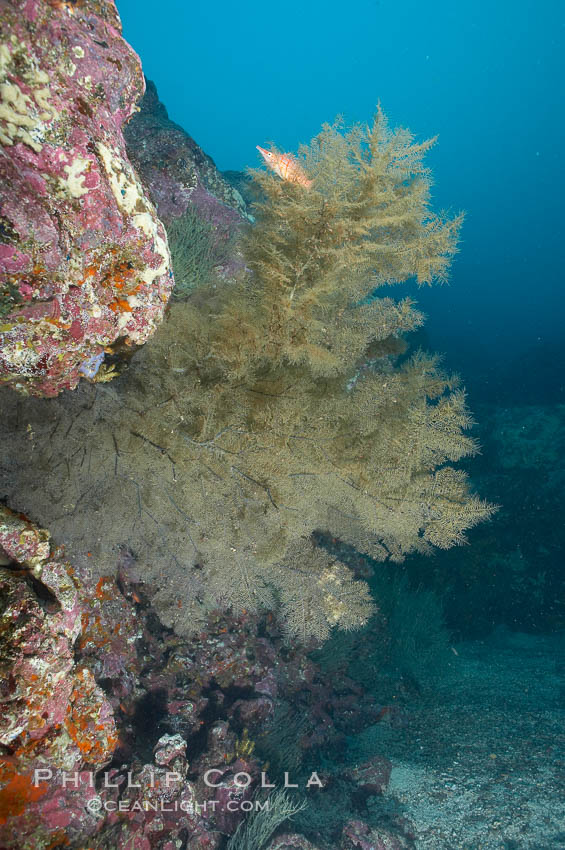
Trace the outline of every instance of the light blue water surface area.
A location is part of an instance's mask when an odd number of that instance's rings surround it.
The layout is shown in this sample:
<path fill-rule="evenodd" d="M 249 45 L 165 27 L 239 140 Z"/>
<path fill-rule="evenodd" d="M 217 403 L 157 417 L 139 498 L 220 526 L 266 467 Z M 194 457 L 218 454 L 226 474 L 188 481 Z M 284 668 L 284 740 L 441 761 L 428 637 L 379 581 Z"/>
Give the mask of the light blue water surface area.
<path fill-rule="evenodd" d="M 563 395 L 563 384 L 555 364 L 565 355 L 562 330 L 565 317 L 563 225 L 564 174 L 564 48 L 565 4 L 557 0 L 477 0 L 417 2 L 413 0 L 357 0 L 351 4 L 328 2 L 241 3 L 164 0 L 156 6 L 146 0 L 122 0 L 118 4 L 126 37 L 141 55 L 146 75 L 154 80 L 171 117 L 184 127 L 224 171 L 258 164 L 255 146 L 271 141 L 290 152 L 315 135 L 322 123 L 342 114 L 347 122 L 369 121 L 378 99 L 393 123 L 410 127 L 420 138 L 439 134 L 439 142 L 429 159 L 436 179 L 434 206 L 468 211 L 462 243 L 450 286 L 418 292 L 419 304 L 429 315 L 424 344 L 447 353 L 450 366 L 460 370 L 475 397 L 512 392 L 513 398 Z"/>

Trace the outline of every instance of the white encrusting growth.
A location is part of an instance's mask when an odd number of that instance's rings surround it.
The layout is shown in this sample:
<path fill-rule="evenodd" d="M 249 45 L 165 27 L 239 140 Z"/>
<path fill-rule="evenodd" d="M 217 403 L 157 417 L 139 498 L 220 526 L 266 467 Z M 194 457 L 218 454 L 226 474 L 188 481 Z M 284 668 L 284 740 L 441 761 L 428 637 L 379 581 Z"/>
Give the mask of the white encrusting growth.
<path fill-rule="evenodd" d="M 148 265 L 138 273 L 138 279 L 150 288 L 156 279 L 170 271 L 170 258 L 167 240 L 159 233 L 159 225 L 155 210 L 148 200 L 129 163 L 117 149 L 112 150 L 102 142 L 98 142 L 97 149 L 119 209 L 126 215 L 131 216 L 132 225 L 153 242 L 152 251 L 162 259 L 157 268 L 153 268 Z M 128 296 L 127 301 L 132 308 L 146 306 L 142 296 L 138 293 Z M 131 314 L 124 313 L 119 319 L 120 327 L 124 327 L 129 322 Z M 141 331 L 129 334 L 134 337 L 143 335 Z"/>
<path fill-rule="evenodd" d="M 85 176 L 83 172 L 90 164 L 90 160 L 78 156 L 69 164 L 64 166 L 64 171 L 68 174 L 66 179 L 60 178 L 60 184 L 75 198 L 80 198 L 89 191 L 84 185 L 84 180 Z"/>
<path fill-rule="evenodd" d="M 47 73 L 37 68 L 31 58 L 25 51 L 25 47 L 12 37 L 11 41 L 13 49 L 11 52 L 7 43 L 0 45 L 0 143 L 5 146 L 11 146 L 19 142 L 26 144 L 37 153 L 41 151 L 46 128 L 44 123 L 58 117 L 58 111 L 48 102 L 51 95 L 48 85 L 49 77 Z M 18 84 L 8 78 L 16 55 L 24 62 L 24 70 L 21 75 L 31 90 L 31 95 L 24 93 Z"/>

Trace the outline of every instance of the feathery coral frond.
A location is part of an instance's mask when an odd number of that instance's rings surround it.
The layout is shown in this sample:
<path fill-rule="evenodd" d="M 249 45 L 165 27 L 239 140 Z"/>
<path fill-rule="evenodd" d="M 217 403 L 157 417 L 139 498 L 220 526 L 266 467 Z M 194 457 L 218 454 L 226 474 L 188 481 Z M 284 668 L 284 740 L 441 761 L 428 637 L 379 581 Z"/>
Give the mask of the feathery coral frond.
<path fill-rule="evenodd" d="M 323 530 L 379 560 L 400 560 L 408 554 L 462 543 L 466 529 L 489 517 L 494 509 L 471 494 L 465 474 L 449 465 L 476 451 L 476 442 L 465 433 L 472 423 L 457 381 L 443 372 L 438 358 L 419 352 L 402 361 L 406 335 L 424 320 L 411 301 L 380 297 L 380 288 L 415 278 L 420 284 L 444 280 L 455 252 L 462 217 L 436 216 L 430 209 L 430 176 L 423 159 L 434 139 L 418 144 L 407 130 L 391 130 L 380 108 L 371 127 L 346 129 L 329 124 L 298 156 L 311 188 L 260 171 L 252 173 L 262 195 L 244 245 L 249 277 L 228 287 L 201 287 L 185 302 L 173 304 L 169 321 L 146 347 L 123 380 L 121 397 L 102 416 L 90 408 L 77 417 L 60 453 L 50 452 L 69 473 L 58 494 L 71 505 L 86 488 L 81 440 L 89 439 L 89 470 L 104 469 L 116 450 L 115 471 L 96 484 L 98 509 L 109 547 L 127 542 L 132 550 L 146 552 L 147 569 L 156 572 L 166 557 L 168 565 L 156 602 L 163 621 L 181 631 L 193 631 L 205 612 L 219 605 L 251 610 L 280 605 L 288 636 L 324 639 L 333 627 L 353 628 L 363 624 L 373 609 L 366 585 L 312 544 L 312 533 Z M 43 423 L 32 423 L 38 441 Z M 46 517 L 45 524 L 56 528 L 56 517 Z"/>

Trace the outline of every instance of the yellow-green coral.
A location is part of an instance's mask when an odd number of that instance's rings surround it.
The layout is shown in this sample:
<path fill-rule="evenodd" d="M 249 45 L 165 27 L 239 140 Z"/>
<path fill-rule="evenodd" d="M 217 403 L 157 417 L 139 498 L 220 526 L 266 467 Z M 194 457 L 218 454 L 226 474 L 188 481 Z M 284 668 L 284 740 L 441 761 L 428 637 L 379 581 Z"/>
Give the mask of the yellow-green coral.
<path fill-rule="evenodd" d="M 255 748 L 255 742 L 249 738 L 248 728 L 245 728 L 242 733 L 242 737 L 236 739 L 233 753 L 226 753 L 224 757 L 228 763 L 238 759 L 248 760 L 253 755 Z"/>

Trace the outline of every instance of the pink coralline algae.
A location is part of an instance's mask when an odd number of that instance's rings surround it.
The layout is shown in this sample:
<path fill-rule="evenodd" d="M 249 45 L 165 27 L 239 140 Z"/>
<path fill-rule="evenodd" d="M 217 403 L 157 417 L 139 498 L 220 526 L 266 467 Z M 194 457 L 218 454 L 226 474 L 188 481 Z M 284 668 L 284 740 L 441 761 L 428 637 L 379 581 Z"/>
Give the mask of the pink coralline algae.
<path fill-rule="evenodd" d="M 99 770 L 110 761 L 117 743 L 116 727 L 111 706 L 89 670 L 75 661 L 74 646 L 81 627 L 81 606 L 74 569 L 50 545 L 48 533 L 35 527 L 26 519 L 0 507 L 0 557 L 8 566 L 0 576 L 1 619 L 0 652 L 5 669 L 0 688 L 0 743 L 4 753 L 0 758 L 0 842 L 3 847 L 25 850 L 50 846 L 94 829 L 97 821 L 84 807 L 95 794 L 93 786 L 65 786 L 62 777 Z"/>
<path fill-rule="evenodd" d="M 100 790 L 100 801 L 107 814 L 104 826 L 107 837 L 106 841 L 102 840 L 98 846 L 111 847 L 116 850 L 171 850 L 183 846 L 192 850 L 217 850 L 221 842 L 221 835 L 215 829 L 209 829 L 194 785 L 187 779 L 188 763 L 186 756 L 186 744 L 179 735 L 165 735 L 160 738 L 154 750 L 154 764 L 147 763 L 138 769 L 126 772 L 111 769 L 107 787 Z"/>
<path fill-rule="evenodd" d="M 127 157 L 122 131 L 145 87 L 139 58 L 121 36 L 121 25 L 113 0 L 59 0 L 0 0 L 0 11 L 5 33 L 0 50 L 0 343 L 0 379 L 23 393 L 49 397 L 76 386 L 81 376 L 95 379 L 109 376 L 100 367 L 105 353 L 118 341 L 133 346 L 146 342 L 161 321 L 174 283 L 165 231 Z"/>

